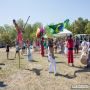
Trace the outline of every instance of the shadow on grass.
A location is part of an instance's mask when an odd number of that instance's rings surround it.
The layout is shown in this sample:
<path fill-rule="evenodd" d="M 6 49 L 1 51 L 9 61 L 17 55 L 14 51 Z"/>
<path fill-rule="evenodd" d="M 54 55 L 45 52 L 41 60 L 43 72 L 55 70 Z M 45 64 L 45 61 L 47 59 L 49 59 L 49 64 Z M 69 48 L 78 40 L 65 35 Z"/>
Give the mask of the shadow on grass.
<path fill-rule="evenodd" d="M 55 58 L 58 58 L 56 55 Z"/>
<path fill-rule="evenodd" d="M 68 65 L 69 67 L 81 69 L 84 67 L 79 66 L 75 66 L 74 64 L 74 66 Z"/>
<path fill-rule="evenodd" d="M 46 54 L 44 57 L 48 57 Z"/>
<path fill-rule="evenodd" d="M 4 84 L 4 83 L 5 82 L 0 81 L 0 88 L 6 87 L 8 85 Z"/>
<path fill-rule="evenodd" d="M 57 64 L 60 63 L 64 63 L 67 64 L 64 62 L 56 62 Z"/>
<path fill-rule="evenodd" d="M 22 57 L 20 57 L 20 59 L 25 59 Z"/>
<path fill-rule="evenodd" d="M 27 60 L 30 62 L 37 62 L 39 61 L 33 60 Z"/>
<path fill-rule="evenodd" d="M 39 61 L 31 60 L 31 62 L 37 62 Z"/>
<path fill-rule="evenodd" d="M 37 76 L 40 76 L 40 71 L 43 69 L 39 69 L 33 68 L 32 70 L 28 69 L 24 69 L 26 70 L 33 71 L 35 73 L 36 73 Z"/>
<path fill-rule="evenodd" d="M 7 59 L 10 60 L 16 60 L 14 59 Z"/>
<path fill-rule="evenodd" d="M 77 73 L 87 72 L 90 72 L 90 67 L 88 68 L 82 68 L 78 70 L 75 71 L 75 75 Z"/>
<path fill-rule="evenodd" d="M 58 74 L 55 76 L 59 76 L 64 77 L 70 79 L 76 78 L 76 74 L 74 72 L 74 75 L 65 74 L 67 75 L 65 75 L 57 73 Z"/>
<path fill-rule="evenodd" d="M 4 63 L 0 63 L 0 65 L 6 65 Z"/>

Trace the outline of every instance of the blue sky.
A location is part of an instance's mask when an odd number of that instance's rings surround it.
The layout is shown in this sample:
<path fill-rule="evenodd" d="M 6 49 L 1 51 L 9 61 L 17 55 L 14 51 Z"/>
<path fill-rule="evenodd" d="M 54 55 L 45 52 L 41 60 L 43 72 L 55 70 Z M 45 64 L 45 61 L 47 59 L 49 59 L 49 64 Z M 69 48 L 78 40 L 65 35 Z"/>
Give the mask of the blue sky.
<path fill-rule="evenodd" d="M 18 20 L 20 18 L 24 20 L 25 22 L 28 16 L 30 16 L 30 18 L 29 23 L 34 24 L 32 23 L 39 22 L 40 22 L 44 24 L 44 25 L 52 23 L 55 23 L 62 22 L 66 19 L 70 19 L 71 22 L 78 18 L 79 17 L 83 17 L 84 19 L 86 18 L 90 20 L 90 11 L 89 13 L 90 5 L 90 0 L 1 0 L 0 5 L 0 25 L 8 24 L 12 24 L 12 19 L 14 19 Z"/>

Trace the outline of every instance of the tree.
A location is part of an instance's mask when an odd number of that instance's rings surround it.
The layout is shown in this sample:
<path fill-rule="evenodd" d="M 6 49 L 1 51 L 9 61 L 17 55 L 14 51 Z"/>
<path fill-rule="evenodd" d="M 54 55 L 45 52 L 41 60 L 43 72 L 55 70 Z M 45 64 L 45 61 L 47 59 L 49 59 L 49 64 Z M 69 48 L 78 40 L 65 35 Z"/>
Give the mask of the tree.
<path fill-rule="evenodd" d="M 87 29 L 85 29 L 88 22 L 88 19 L 85 19 L 84 21 L 84 19 L 80 17 L 80 18 L 77 19 L 79 20 L 75 20 L 71 25 L 71 28 L 70 28 L 73 33 L 76 34 L 85 34 L 87 32 L 85 30 Z"/>
<path fill-rule="evenodd" d="M 31 35 L 33 31 L 33 30 L 30 24 L 27 24 L 24 32 L 23 35 L 24 40 L 31 39 L 32 38 Z"/>
<path fill-rule="evenodd" d="M 20 20 L 17 20 L 18 25 L 22 28 L 24 28 L 25 23 L 24 22 L 22 19 L 18 19 Z"/>
<path fill-rule="evenodd" d="M 87 24 L 85 30 L 86 28 L 85 32 L 86 34 L 90 34 L 90 20 Z"/>

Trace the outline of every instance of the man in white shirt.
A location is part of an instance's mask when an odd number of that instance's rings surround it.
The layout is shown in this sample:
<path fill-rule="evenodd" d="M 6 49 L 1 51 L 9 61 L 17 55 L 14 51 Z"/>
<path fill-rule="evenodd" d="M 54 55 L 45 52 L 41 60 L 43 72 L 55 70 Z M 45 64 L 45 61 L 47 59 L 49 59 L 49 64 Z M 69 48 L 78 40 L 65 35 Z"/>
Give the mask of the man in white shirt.
<path fill-rule="evenodd" d="M 86 53 L 88 57 L 87 56 L 88 60 L 87 58 L 87 64 L 86 68 L 90 67 L 90 38 L 88 43 L 85 38 L 84 40 L 81 44 L 82 48 L 82 53 Z"/>
<path fill-rule="evenodd" d="M 87 64 L 87 68 L 89 68 L 90 66 L 90 39 L 89 37 L 89 42 L 87 42 L 88 46 L 88 57 Z"/>

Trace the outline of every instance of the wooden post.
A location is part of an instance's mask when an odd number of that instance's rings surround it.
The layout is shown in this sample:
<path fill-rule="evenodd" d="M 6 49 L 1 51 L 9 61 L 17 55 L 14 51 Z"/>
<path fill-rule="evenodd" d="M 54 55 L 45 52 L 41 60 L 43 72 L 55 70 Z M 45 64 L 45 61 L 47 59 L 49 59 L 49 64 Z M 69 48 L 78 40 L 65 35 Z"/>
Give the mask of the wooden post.
<path fill-rule="evenodd" d="M 19 70 L 20 68 L 20 52 L 18 52 L 19 62 Z"/>

